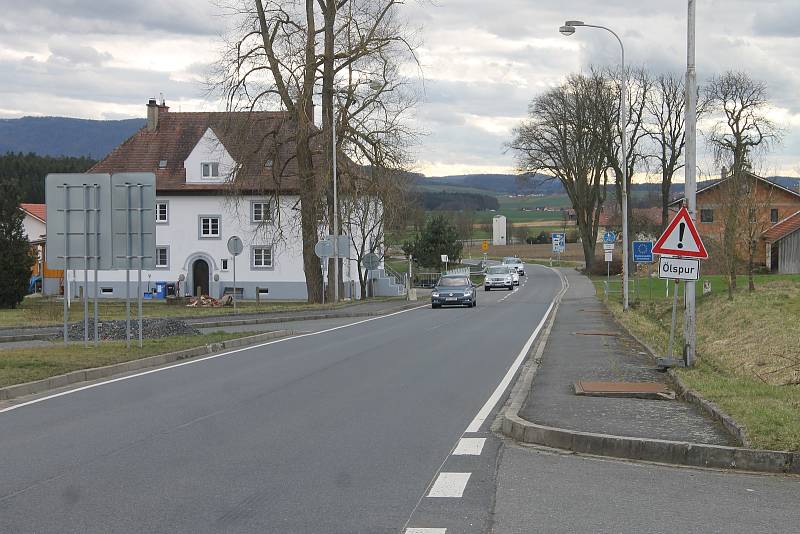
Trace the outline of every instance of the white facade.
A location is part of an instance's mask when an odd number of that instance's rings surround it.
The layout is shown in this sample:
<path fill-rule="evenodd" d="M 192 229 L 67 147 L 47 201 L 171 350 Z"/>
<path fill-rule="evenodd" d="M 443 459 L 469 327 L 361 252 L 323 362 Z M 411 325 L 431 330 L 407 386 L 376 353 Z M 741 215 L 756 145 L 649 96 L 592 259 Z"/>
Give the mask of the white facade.
<path fill-rule="evenodd" d="M 223 183 L 233 170 L 235 162 L 214 133 L 212 129 L 208 128 L 200 140 L 184 162 L 187 183 Z"/>
<path fill-rule="evenodd" d="M 253 196 L 241 196 L 236 201 L 223 195 L 181 195 L 158 195 L 156 199 L 156 254 L 158 269 L 142 271 L 143 292 L 154 291 L 157 282 L 173 283 L 177 294 L 181 296 L 196 295 L 197 291 L 218 298 L 233 291 L 233 257 L 227 250 L 227 240 L 234 235 L 240 237 L 244 243 L 244 250 L 236 259 L 236 294 L 245 299 L 255 299 L 257 289 L 262 299 L 307 299 L 307 292 L 303 265 L 299 213 L 296 208 L 299 198 L 295 195 L 281 197 L 280 216 L 281 233 L 277 231 L 277 212 L 272 206 L 273 199 Z M 99 294 L 105 298 L 124 298 L 126 294 L 126 271 L 102 271 L 99 276 Z M 351 279 L 356 279 L 356 297 L 358 293 L 357 262 L 344 261 L 343 276 L 346 287 Z M 83 273 L 76 270 L 75 279 L 78 286 L 82 285 Z M 131 279 L 134 285 L 137 280 L 137 271 L 131 271 Z M 271 221 L 260 221 L 262 214 L 271 217 Z M 89 272 L 89 293 L 94 290 Z M 216 224 L 208 224 L 209 219 L 217 220 Z M 135 297 L 136 291 L 133 287 L 130 294 Z"/>
<path fill-rule="evenodd" d="M 499 245 L 507 245 L 507 228 L 506 217 L 502 215 L 495 215 L 493 218 L 493 231 L 492 244 L 496 246 Z"/>
<path fill-rule="evenodd" d="M 33 216 L 27 212 L 24 213 L 23 226 L 28 241 L 36 241 L 44 238 L 46 234 L 46 226 L 45 222 Z"/>

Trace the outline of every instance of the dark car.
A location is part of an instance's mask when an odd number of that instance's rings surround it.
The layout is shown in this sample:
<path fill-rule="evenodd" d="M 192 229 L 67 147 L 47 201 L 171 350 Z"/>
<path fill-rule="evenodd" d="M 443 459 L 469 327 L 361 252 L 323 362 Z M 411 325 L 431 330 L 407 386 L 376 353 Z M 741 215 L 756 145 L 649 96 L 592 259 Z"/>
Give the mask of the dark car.
<path fill-rule="evenodd" d="M 475 287 L 468 276 L 462 275 L 447 275 L 441 277 L 431 292 L 431 300 L 432 308 L 438 308 L 444 305 L 459 305 L 473 307 L 477 306 L 477 299 Z"/>

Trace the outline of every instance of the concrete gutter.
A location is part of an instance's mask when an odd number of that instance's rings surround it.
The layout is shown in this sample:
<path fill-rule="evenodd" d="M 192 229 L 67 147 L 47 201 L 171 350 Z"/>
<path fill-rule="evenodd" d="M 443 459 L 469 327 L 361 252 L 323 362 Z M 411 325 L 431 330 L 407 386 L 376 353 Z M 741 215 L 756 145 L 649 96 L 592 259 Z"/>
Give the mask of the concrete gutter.
<path fill-rule="evenodd" d="M 177 361 L 211 354 L 234 348 L 254 345 L 278 338 L 298 334 L 290 330 L 279 330 L 206 345 L 105 366 L 74 371 L 44 379 L 0 388 L 0 400 L 7 400 L 29 395 L 36 394 L 82 382 L 112 377 L 117 375 L 163 365 Z"/>
<path fill-rule="evenodd" d="M 519 442 L 539 445 L 586 454 L 681 465 L 773 473 L 800 474 L 800 452 L 777 451 L 632 437 L 578 431 L 533 423 L 520 417 L 519 413 L 525 403 L 539 365 L 557 313 L 557 304 L 551 312 L 546 328 L 537 343 L 512 390 L 508 402 L 498 417 L 499 429 L 503 434 Z M 717 408 L 694 392 L 685 388 L 681 395 L 688 393 L 687 400 L 694 398 Z M 698 404 L 706 410 L 712 407 Z"/>

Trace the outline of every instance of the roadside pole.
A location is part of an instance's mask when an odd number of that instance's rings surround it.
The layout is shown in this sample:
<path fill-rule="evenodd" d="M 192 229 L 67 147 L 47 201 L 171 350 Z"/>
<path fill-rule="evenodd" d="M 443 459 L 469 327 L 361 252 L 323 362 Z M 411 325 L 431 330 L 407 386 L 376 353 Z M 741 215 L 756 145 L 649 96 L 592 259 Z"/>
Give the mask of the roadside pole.
<path fill-rule="evenodd" d="M 687 57 L 685 122 L 686 134 L 685 196 L 688 203 L 687 207 L 692 220 L 696 222 L 696 97 L 695 44 L 695 14 L 696 4 L 695 0 L 688 0 L 687 35 Z M 694 363 L 696 352 L 696 305 L 695 299 L 696 282 L 686 282 L 685 290 L 686 294 L 686 304 L 684 324 L 684 355 L 687 366 L 691 367 Z"/>

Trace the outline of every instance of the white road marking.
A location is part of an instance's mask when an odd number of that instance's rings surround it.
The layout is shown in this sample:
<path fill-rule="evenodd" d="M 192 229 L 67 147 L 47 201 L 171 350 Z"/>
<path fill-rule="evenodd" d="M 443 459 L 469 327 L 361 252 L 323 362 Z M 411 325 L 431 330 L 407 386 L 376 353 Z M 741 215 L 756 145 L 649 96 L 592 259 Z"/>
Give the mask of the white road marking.
<path fill-rule="evenodd" d="M 514 376 L 526 357 L 532 345 L 538 336 L 555 304 L 558 293 L 553 299 L 542 318 L 520 351 L 517 357 L 494 391 L 469 425 L 464 433 L 477 433 L 509 385 Z M 562 292 L 564 289 L 564 283 L 562 280 Z"/>
<path fill-rule="evenodd" d="M 471 475 L 471 473 L 441 472 L 429 491 L 427 497 L 456 498 L 461 498 Z"/>
<path fill-rule="evenodd" d="M 485 438 L 461 438 L 452 455 L 480 455 L 485 442 Z"/>
<path fill-rule="evenodd" d="M 423 305 L 385 315 L 370 318 L 310 333 L 301 334 L 224 352 L 190 360 L 184 362 L 112 379 L 57 393 L 0 409 L 0 414 L 38 403 L 86 390 L 117 382 L 129 380 L 138 377 L 160 372 L 179 367 L 196 364 L 204 361 L 218 358 L 241 352 L 302 338 L 319 335 L 373 321 L 428 307 L 428 304 Z"/>
<path fill-rule="evenodd" d="M 405 534 L 446 534 L 447 528 L 408 528 L 405 530 Z"/>

